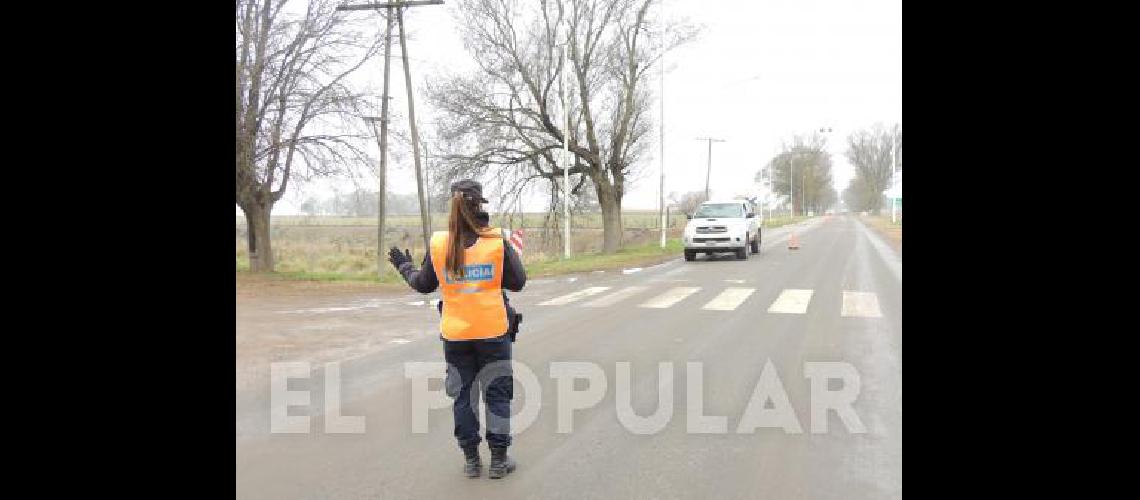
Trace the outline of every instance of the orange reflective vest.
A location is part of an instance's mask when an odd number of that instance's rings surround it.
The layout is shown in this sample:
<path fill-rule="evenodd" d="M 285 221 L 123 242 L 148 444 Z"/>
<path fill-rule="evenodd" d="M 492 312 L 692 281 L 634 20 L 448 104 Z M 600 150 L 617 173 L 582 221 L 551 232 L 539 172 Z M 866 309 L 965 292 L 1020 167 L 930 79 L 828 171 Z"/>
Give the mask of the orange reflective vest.
<path fill-rule="evenodd" d="M 504 251 L 504 241 L 498 229 L 491 228 L 484 231 L 472 246 L 465 250 L 465 278 L 453 276 L 445 270 L 449 236 L 448 232 L 440 231 L 433 234 L 430 242 L 433 268 L 439 281 L 443 304 L 441 322 L 441 334 L 447 340 L 467 340 L 493 338 L 508 332 L 508 322 L 502 290 Z"/>

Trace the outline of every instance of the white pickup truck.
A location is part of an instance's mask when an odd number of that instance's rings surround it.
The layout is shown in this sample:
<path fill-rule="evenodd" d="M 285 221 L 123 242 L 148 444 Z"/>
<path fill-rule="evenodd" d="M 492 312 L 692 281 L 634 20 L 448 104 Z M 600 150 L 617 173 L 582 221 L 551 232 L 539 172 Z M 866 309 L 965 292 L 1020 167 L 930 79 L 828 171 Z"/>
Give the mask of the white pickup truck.
<path fill-rule="evenodd" d="M 689 220 L 683 232 L 684 253 L 686 261 L 693 261 L 698 253 L 710 254 L 731 252 L 736 254 L 737 259 L 743 260 L 748 258 L 749 253 L 759 253 L 761 238 L 760 226 L 750 203 L 744 200 L 730 200 L 728 201 L 708 201 L 701 204 L 694 214 L 688 216 Z"/>

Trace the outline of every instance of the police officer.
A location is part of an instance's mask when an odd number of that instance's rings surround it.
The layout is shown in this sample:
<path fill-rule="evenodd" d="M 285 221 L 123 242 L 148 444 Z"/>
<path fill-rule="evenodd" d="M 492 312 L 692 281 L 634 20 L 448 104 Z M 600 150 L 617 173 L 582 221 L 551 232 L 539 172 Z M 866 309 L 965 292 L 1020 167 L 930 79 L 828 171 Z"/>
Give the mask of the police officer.
<path fill-rule="evenodd" d="M 494 480 L 514 471 L 515 461 L 506 454 L 512 438 L 509 434 L 510 402 L 513 396 L 513 376 L 510 366 L 513 338 L 520 318 L 511 307 L 503 290 L 521 291 L 526 281 L 526 275 L 518 254 L 504 239 L 502 231 L 489 226 L 489 216 L 480 206 L 488 201 L 483 197 L 481 184 L 472 180 L 463 180 L 452 184 L 448 230 L 434 232 L 421 270 L 415 270 L 409 250 L 390 249 L 390 260 L 411 287 L 421 293 L 430 293 L 441 288 L 441 334 L 448 371 L 446 385 L 448 395 L 453 398 L 454 434 L 465 456 L 465 472 L 468 477 L 478 477 L 483 469 L 478 450 L 480 424 L 476 414 L 480 394 L 486 398 L 486 437 L 492 453 L 487 475 Z"/>

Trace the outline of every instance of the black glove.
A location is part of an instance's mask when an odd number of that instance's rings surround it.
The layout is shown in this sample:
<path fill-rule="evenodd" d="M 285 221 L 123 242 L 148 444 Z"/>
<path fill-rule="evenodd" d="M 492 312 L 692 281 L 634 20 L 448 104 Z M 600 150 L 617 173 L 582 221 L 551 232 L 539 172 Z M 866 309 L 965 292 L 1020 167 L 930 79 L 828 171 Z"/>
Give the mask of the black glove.
<path fill-rule="evenodd" d="M 389 260 L 398 270 L 403 263 L 410 263 L 413 261 L 409 251 L 406 248 L 402 254 L 396 246 L 391 246 L 389 253 Z"/>
<path fill-rule="evenodd" d="M 515 312 L 511 311 L 511 315 L 509 323 L 509 328 L 508 332 L 510 337 L 511 342 L 515 342 L 517 335 L 519 331 L 519 324 L 521 324 L 523 315 Z"/>

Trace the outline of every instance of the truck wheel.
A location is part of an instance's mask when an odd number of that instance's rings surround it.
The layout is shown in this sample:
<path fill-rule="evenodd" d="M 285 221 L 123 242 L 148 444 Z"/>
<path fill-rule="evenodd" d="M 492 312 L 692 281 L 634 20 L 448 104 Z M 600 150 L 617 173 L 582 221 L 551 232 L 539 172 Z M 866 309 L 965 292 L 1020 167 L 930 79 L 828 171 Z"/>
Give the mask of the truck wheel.
<path fill-rule="evenodd" d="M 685 260 L 687 261 L 691 261 L 695 260 L 696 252 L 694 251 L 689 250 L 685 250 L 684 252 Z"/>
<path fill-rule="evenodd" d="M 746 260 L 748 257 L 748 248 L 747 243 L 746 245 L 736 250 L 736 256 L 737 260 Z"/>
<path fill-rule="evenodd" d="M 759 234 L 757 234 L 757 237 L 752 240 L 751 243 L 751 250 L 753 254 L 758 254 L 760 253 L 760 249 L 759 247 L 760 243 L 759 238 Z"/>

